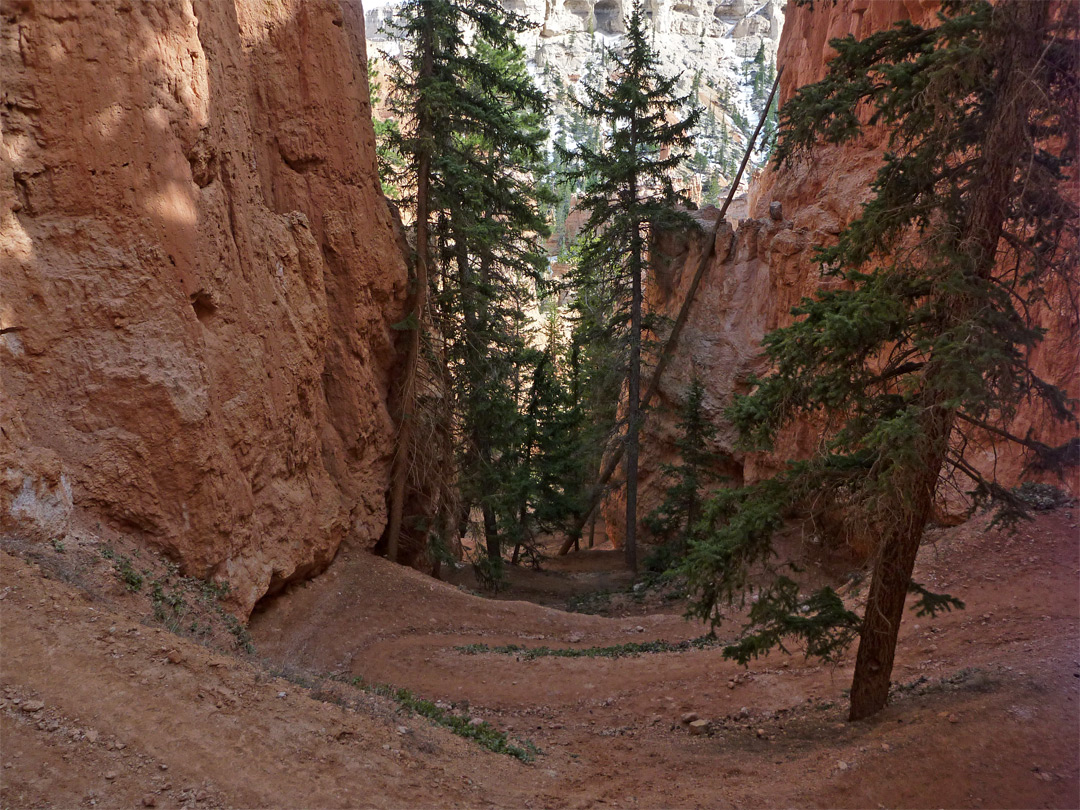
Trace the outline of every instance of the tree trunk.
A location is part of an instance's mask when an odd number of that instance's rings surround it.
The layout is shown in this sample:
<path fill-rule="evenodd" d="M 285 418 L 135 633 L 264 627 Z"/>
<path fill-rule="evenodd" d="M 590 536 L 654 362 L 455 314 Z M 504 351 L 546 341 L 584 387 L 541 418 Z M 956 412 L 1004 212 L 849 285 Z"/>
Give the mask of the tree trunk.
<path fill-rule="evenodd" d="M 925 526 L 930 516 L 939 473 L 944 460 L 953 421 L 952 412 L 930 406 L 923 421 L 926 465 L 904 481 L 897 482 L 890 512 L 875 564 L 863 622 L 851 690 L 849 720 L 861 720 L 881 710 L 887 704 L 898 634 L 912 573 Z"/>
<path fill-rule="evenodd" d="M 641 236 L 641 223 L 635 218 L 632 224 L 631 253 L 630 257 L 632 282 L 629 367 L 628 377 L 627 412 L 628 416 L 626 452 L 626 518 L 624 551 L 627 565 L 632 572 L 637 572 L 637 515 L 640 389 L 641 357 L 642 282 L 643 246 Z M 631 174 L 629 185 L 629 205 L 637 206 L 638 200 L 637 175 Z M 636 152 L 635 137 L 631 135 L 630 150 Z"/>
<path fill-rule="evenodd" d="M 484 524 L 487 555 L 490 560 L 498 560 L 501 556 L 501 548 L 500 539 L 498 533 L 496 517 L 493 507 L 486 503 L 482 508 Z"/>
<path fill-rule="evenodd" d="M 457 520 L 457 537 L 459 542 L 465 538 L 468 532 L 471 514 L 472 504 L 462 497 L 459 506 Z"/>
<path fill-rule="evenodd" d="M 641 291 L 640 262 L 634 262 L 632 286 L 630 353 L 628 383 L 628 415 L 626 457 L 626 518 L 624 551 L 626 562 L 631 571 L 637 572 L 637 551 L 636 546 L 639 430 L 641 327 Z"/>
<path fill-rule="evenodd" d="M 416 400 L 416 381 L 421 342 L 421 334 L 427 295 L 429 259 L 429 195 L 431 156 L 430 142 L 431 120 L 423 98 L 417 100 L 417 127 L 420 143 L 425 144 L 418 152 L 416 157 L 417 175 L 416 248 L 414 284 L 407 316 L 416 319 L 409 332 L 404 373 L 402 377 L 397 418 L 397 441 L 391 472 L 390 501 L 387 531 L 387 557 L 397 563 L 399 552 L 399 542 L 410 466 L 412 461 L 413 423 Z M 421 41 L 422 57 L 420 80 L 430 79 L 433 74 L 433 54 L 432 21 L 428 18 Z"/>
<path fill-rule="evenodd" d="M 684 530 L 681 534 L 676 549 L 680 556 L 687 550 L 694 526 L 698 518 L 698 500 L 697 481 L 695 477 L 693 482 L 694 486 L 689 496 L 686 511 L 686 521 Z"/>

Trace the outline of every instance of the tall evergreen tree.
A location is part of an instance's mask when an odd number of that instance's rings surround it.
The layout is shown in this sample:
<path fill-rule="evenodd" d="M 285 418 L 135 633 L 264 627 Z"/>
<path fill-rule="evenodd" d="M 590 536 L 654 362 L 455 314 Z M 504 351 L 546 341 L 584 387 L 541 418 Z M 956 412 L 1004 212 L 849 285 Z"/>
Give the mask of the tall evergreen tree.
<path fill-rule="evenodd" d="M 660 506 L 648 517 L 646 522 L 655 539 L 664 543 L 663 559 L 665 567 L 682 556 L 698 529 L 703 504 L 710 490 L 718 479 L 717 468 L 722 460 L 720 455 L 709 447 L 717 431 L 704 409 L 704 384 L 696 375 L 692 378 L 685 401 L 680 409 L 679 435 L 675 442 L 680 458 L 678 464 L 665 465 L 663 469 L 665 476 L 671 483 Z"/>
<path fill-rule="evenodd" d="M 625 321 L 615 316 L 620 310 L 620 287 L 613 282 L 617 276 L 606 268 L 588 266 L 580 259 L 595 236 L 584 230 L 566 253 L 572 269 L 568 277 L 570 319 L 573 325 L 570 335 L 565 374 L 566 399 L 568 414 L 565 436 L 573 447 L 574 473 L 573 484 L 582 498 L 577 500 L 567 522 L 568 549 L 580 541 L 584 511 L 590 507 L 587 491 L 600 474 L 605 450 L 618 430 L 617 418 L 620 393 L 626 378 Z"/>
<path fill-rule="evenodd" d="M 515 46 L 494 47 L 480 37 L 474 44 L 479 59 L 502 79 L 496 82 L 486 72 L 466 78 L 475 83 L 474 92 L 488 103 L 484 135 L 471 139 L 454 184 L 457 202 L 445 210 L 455 276 L 442 280 L 441 297 L 448 342 L 458 363 L 454 368 L 462 442 L 458 472 L 465 501 L 481 509 L 488 557 L 492 564 L 499 562 L 504 538 L 515 541 L 532 497 L 528 467 L 527 426 L 523 422 L 531 366 L 538 362 L 539 353 L 529 347 L 526 309 L 535 304 L 535 287 L 547 263 L 538 240 L 547 233 L 534 183 L 541 166 L 544 134 L 538 121 L 544 104 L 526 72 L 522 52 Z"/>
<path fill-rule="evenodd" d="M 964 451 L 979 433 L 1017 441 L 1048 463 L 1061 456 L 1031 436 L 1013 436 L 1008 423 L 1021 401 L 1037 400 L 1057 419 L 1074 419 L 1063 392 L 1035 375 L 1028 360 L 1043 334 L 1036 317 L 1048 294 L 1073 295 L 1076 284 L 1078 207 L 1060 188 L 1075 179 L 1078 133 L 1078 6 L 1018 0 L 944 3 L 936 25 L 925 27 L 907 21 L 858 42 L 850 37 L 831 42 L 837 53 L 823 82 L 803 88 L 783 109 L 778 161 L 803 159 L 819 142 L 846 143 L 858 137 L 865 123 L 887 127 L 891 146 L 872 186 L 874 195 L 834 245 L 819 252 L 824 275 L 843 283 L 800 304 L 796 323 L 767 335 L 764 347 L 774 369 L 729 411 L 748 448 L 769 448 L 780 427 L 803 414 L 828 415 L 822 451 L 749 489 L 724 492 L 709 505 L 710 536 L 695 544 L 687 566 L 698 615 L 718 621 L 717 604 L 742 594 L 750 566 L 768 561 L 773 533 L 792 506 L 826 494 L 859 518 L 877 546 L 865 611 L 859 618 L 829 588 L 804 598 L 792 580 L 780 578 L 761 594 L 750 614 L 754 630 L 726 652 L 744 661 L 795 635 L 804 638 L 809 654 L 831 657 L 857 635 L 860 639 L 851 694 L 850 719 L 865 718 L 885 706 L 905 597 L 913 591 L 921 614 L 962 605 L 952 597 L 931 594 L 912 580 L 913 563 L 943 475 L 969 476 L 979 495 L 994 496 L 1012 511 L 1019 505 L 1008 491 L 976 470 Z"/>
<path fill-rule="evenodd" d="M 394 24 L 407 49 L 394 79 L 391 99 L 404 120 L 395 147 L 409 162 L 396 185 L 414 190 L 416 248 L 411 313 L 403 324 L 410 332 L 400 414 L 399 444 L 392 484 L 388 548 L 393 557 L 402 520 L 406 479 L 410 455 L 413 384 L 425 324 L 438 324 L 438 361 L 448 366 L 454 405 L 452 417 L 458 448 L 458 482 L 467 510 L 474 505 L 482 510 L 488 553 L 492 560 L 500 559 L 499 514 L 515 511 L 505 505 L 508 492 L 520 491 L 506 469 L 520 454 L 523 377 L 518 368 L 525 354 L 526 308 L 531 298 L 531 282 L 546 264 L 538 241 L 547 232 L 532 179 L 540 165 L 545 134 L 540 125 L 545 101 L 533 85 L 513 35 L 528 26 L 523 17 L 504 10 L 496 0 L 407 0 L 399 9 Z"/>
<path fill-rule="evenodd" d="M 677 97 L 674 92 L 679 77 L 667 78 L 660 74 L 658 56 L 650 44 L 642 1 L 636 0 L 626 24 L 626 41 L 622 54 L 612 54 L 612 70 L 600 84 L 585 84 L 585 98 L 582 104 L 585 114 L 602 122 L 601 142 L 595 149 L 578 142 L 574 157 L 580 163 L 575 175 L 586 182 L 577 206 L 590 214 L 584 229 L 592 235 L 582 246 L 580 261 L 593 286 L 607 286 L 616 311 L 610 314 L 625 327 L 628 350 L 627 368 L 626 485 L 627 512 L 625 550 L 628 566 L 636 570 L 637 479 L 642 321 L 642 278 L 648 257 L 648 229 L 687 223 L 689 218 L 674 211 L 674 206 L 685 199 L 672 185 L 671 175 L 687 159 L 688 135 L 700 116 L 700 109 L 691 107 L 689 96 Z"/>

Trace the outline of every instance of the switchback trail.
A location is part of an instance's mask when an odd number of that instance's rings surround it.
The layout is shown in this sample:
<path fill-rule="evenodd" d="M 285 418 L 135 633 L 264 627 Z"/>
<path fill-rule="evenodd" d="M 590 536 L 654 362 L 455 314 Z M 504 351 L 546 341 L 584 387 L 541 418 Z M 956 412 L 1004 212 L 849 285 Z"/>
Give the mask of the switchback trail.
<path fill-rule="evenodd" d="M 3 737 L 0 803 L 3 807 L 146 806 L 177 807 L 757 807 L 1076 807 L 1080 671 L 1077 583 L 1080 573 L 1075 512 L 1061 508 L 1022 526 L 1015 536 L 987 529 L 985 520 L 933 532 L 919 559 L 918 580 L 966 600 L 969 609 L 927 621 L 909 613 L 901 633 L 894 703 L 873 722 L 843 722 L 850 660 L 832 669 L 775 654 L 744 669 L 724 660 L 716 647 L 615 657 L 524 657 L 460 647 L 517 645 L 582 650 L 656 641 L 680 642 L 702 634 L 676 610 L 609 617 L 572 613 L 531 602 L 484 598 L 356 551 L 343 553 L 326 574 L 267 603 L 250 624 L 258 654 L 246 659 L 220 654 L 169 632 L 112 599 L 88 593 L 11 553 L 0 558 L 3 659 L 0 665 L 0 727 Z M 463 716 L 483 720 L 539 750 L 530 764 L 486 750 L 349 683 L 355 679 L 404 687 Z M 557 604 L 582 574 L 620 583 L 618 569 L 603 570 L 601 551 L 567 564 L 602 570 L 557 569 L 543 576 L 564 578 L 546 595 L 535 577 L 531 597 Z M 694 736 L 683 721 L 690 712 L 708 723 Z"/>

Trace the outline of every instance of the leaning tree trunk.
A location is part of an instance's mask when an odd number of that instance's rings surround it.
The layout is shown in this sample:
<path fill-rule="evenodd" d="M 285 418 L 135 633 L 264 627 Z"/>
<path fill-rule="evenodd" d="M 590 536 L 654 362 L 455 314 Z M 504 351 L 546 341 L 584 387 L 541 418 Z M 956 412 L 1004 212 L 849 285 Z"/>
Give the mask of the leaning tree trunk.
<path fill-rule="evenodd" d="M 889 482 L 893 486 L 892 507 L 886 509 L 887 528 L 882 536 L 868 597 L 851 690 L 849 720 L 861 720 L 881 710 L 887 702 L 899 630 L 909 585 L 924 529 L 931 514 L 938 477 L 945 457 L 953 421 L 952 412 L 931 405 L 923 420 L 926 464 L 911 475 Z"/>
<path fill-rule="evenodd" d="M 682 330 L 688 319 L 691 305 L 695 300 L 697 290 L 709 267 L 714 254 L 716 234 L 722 223 L 726 222 L 725 215 L 739 187 L 742 177 L 766 120 L 784 71 L 781 65 L 754 132 L 745 146 L 741 163 L 713 226 L 705 232 L 696 270 L 691 280 L 677 317 L 661 350 L 640 404 L 640 410 L 643 414 L 658 391 L 665 371 L 676 350 Z M 606 491 L 607 485 L 622 459 L 626 444 L 620 443 L 611 449 L 601 467 L 595 483 L 591 490 L 585 510 L 576 516 L 564 542 L 558 551 L 558 555 L 566 555 L 572 547 L 577 548 L 585 526 L 592 519 L 594 529 L 596 510 Z M 590 548 L 592 534 L 590 529 Z"/>

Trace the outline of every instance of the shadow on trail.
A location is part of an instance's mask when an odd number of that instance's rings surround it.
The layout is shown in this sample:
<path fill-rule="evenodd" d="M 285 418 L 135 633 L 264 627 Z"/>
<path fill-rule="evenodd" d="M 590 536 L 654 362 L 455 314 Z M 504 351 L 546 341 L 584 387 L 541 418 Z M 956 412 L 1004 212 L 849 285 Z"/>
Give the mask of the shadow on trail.
<path fill-rule="evenodd" d="M 527 563 L 505 566 L 505 581 L 498 591 L 493 593 L 482 589 L 471 564 L 466 562 L 445 574 L 445 581 L 493 599 L 524 601 L 572 612 L 587 613 L 609 616 L 631 615 L 645 612 L 642 594 L 633 591 L 634 576 L 626 566 L 622 550 L 605 547 L 572 551 L 564 556 L 557 556 L 559 543 L 553 542 L 542 549 L 543 555 L 538 568 Z"/>

